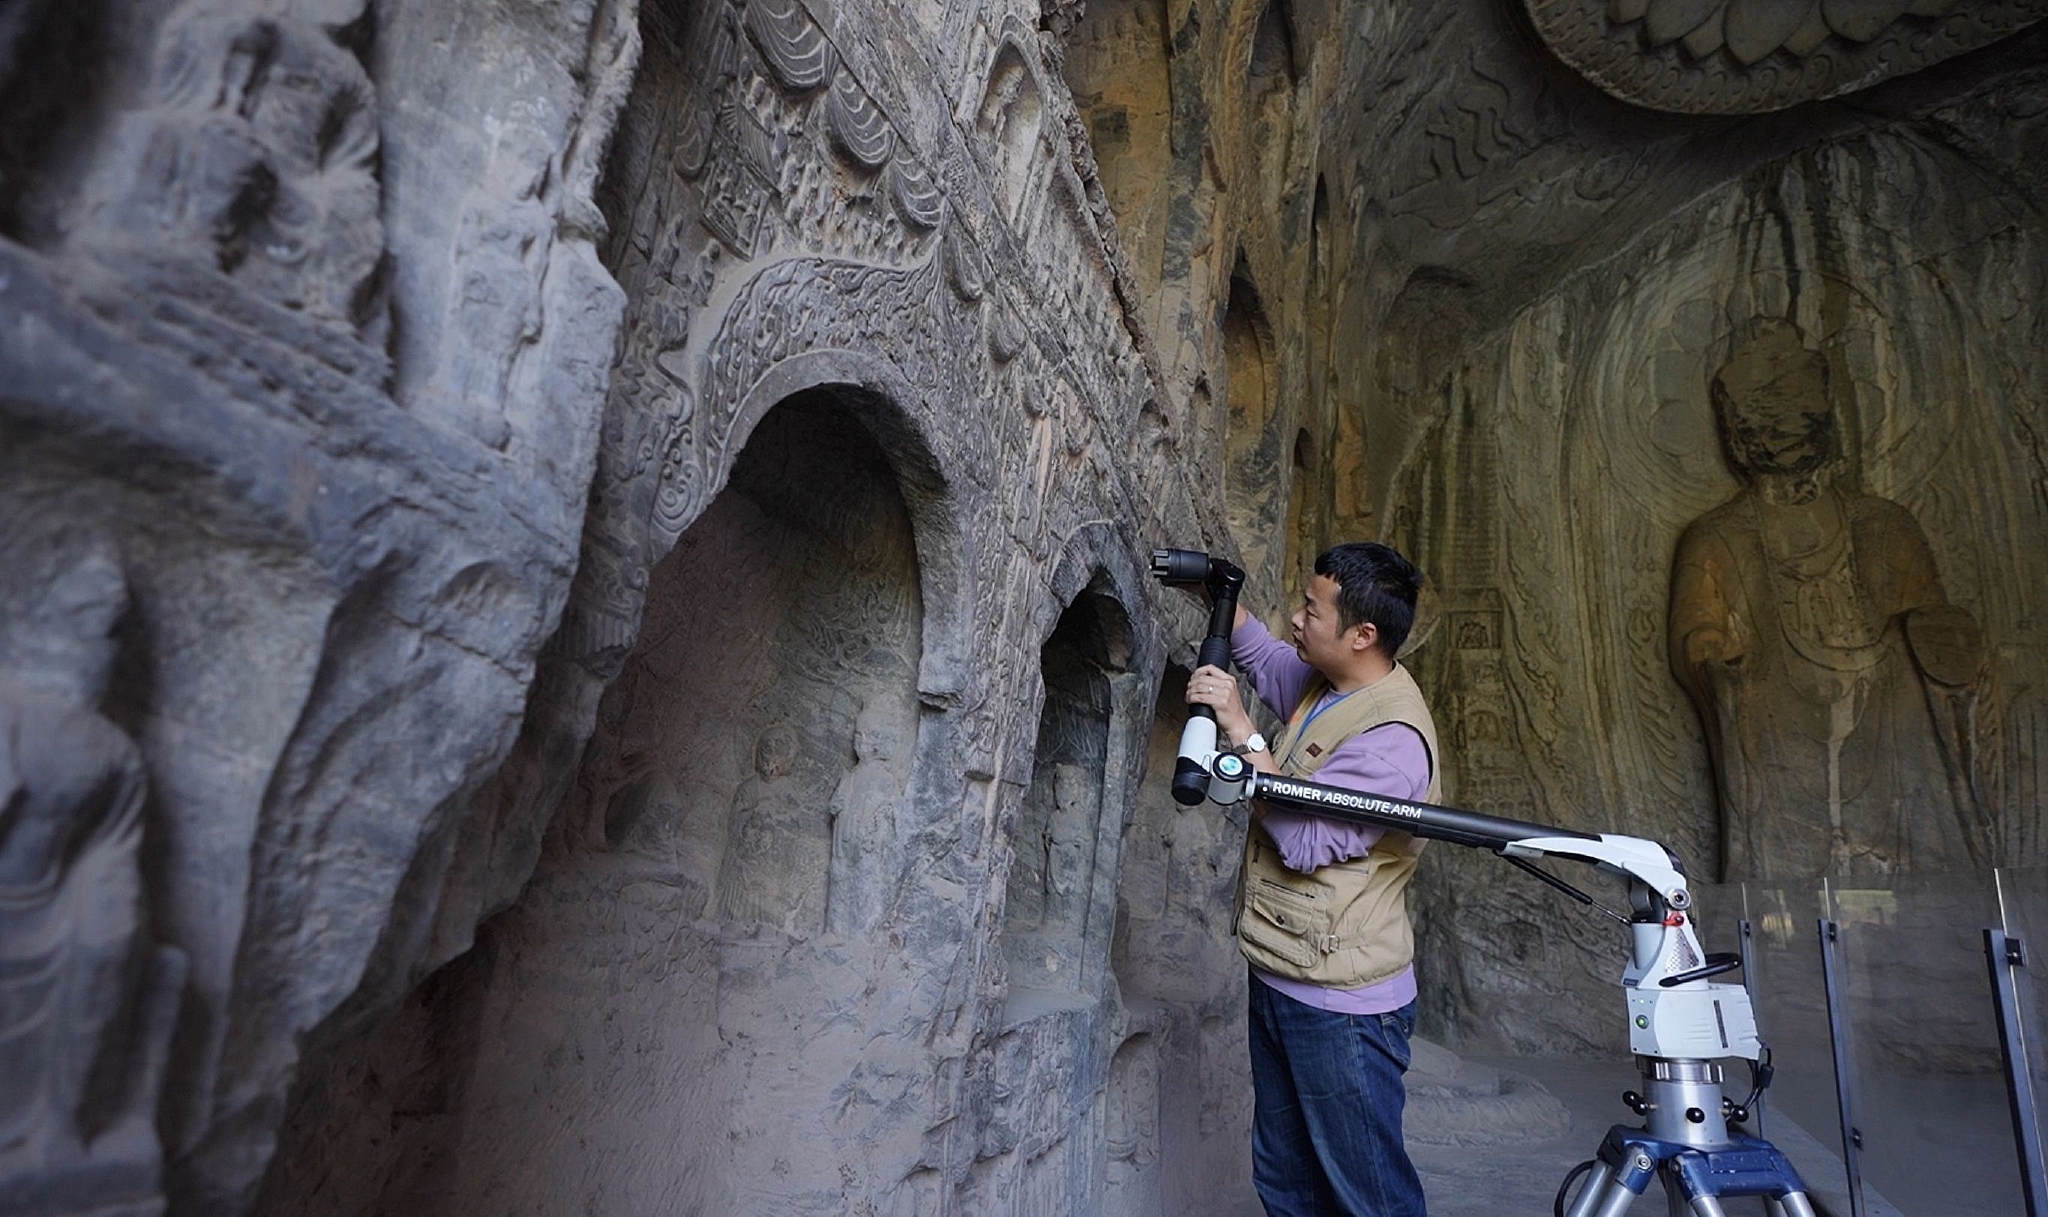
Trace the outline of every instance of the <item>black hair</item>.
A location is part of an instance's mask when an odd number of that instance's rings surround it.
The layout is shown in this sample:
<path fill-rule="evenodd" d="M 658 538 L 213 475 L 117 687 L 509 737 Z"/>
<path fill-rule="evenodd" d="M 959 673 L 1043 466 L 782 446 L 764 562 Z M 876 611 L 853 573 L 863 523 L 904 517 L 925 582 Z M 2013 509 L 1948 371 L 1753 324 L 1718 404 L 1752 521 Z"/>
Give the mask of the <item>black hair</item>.
<path fill-rule="evenodd" d="M 1316 575 L 1329 577 L 1339 585 L 1337 601 L 1340 628 L 1347 630 L 1367 621 L 1377 627 L 1377 647 L 1390 659 L 1396 656 L 1412 629 L 1422 573 L 1393 548 L 1376 542 L 1352 542 L 1328 548 L 1317 557 L 1313 568 Z"/>

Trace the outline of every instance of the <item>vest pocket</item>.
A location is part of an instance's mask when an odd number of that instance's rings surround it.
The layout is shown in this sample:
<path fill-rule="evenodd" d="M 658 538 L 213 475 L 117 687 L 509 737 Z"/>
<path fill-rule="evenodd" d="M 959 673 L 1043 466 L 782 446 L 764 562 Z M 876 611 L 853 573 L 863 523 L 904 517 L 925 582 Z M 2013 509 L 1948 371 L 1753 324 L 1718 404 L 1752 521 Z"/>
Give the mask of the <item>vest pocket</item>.
<path fill-rule="evenodd" d="M 1320 945 L 1329 929 L 1329 916 L 1314 899 L 1263 879 L 1254 878 L 1246 885 L 1244 913 L 1239 917 L 1238 934 L 1244 941 L 1300 968 L 1312 968 L 1322 959 Z"/>

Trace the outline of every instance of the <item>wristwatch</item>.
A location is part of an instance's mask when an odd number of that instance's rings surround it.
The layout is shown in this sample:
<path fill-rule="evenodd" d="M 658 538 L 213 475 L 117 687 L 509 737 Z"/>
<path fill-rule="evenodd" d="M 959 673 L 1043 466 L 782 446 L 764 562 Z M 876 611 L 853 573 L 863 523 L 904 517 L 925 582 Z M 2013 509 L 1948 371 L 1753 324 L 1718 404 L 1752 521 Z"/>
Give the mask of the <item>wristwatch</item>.
<path fill-rule="evenodd" d="M 1244 755 L 1267 750 L 1268 744 L 1264 736 L 1255 730 L 1241 743 L 1240 750 Z"/>

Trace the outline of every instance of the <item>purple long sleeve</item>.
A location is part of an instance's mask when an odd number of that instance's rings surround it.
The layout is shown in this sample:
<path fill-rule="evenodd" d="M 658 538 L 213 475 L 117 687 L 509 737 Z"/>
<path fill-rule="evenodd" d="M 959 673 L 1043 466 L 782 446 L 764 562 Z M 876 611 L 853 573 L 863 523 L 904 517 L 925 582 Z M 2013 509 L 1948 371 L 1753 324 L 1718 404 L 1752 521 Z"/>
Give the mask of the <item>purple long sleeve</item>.
<path fill-rule="evenodd" d="M 1333 751 L 1312 777 L 1319 783 L 1412 801 L 1427 794 L 1431 761 L 1421 734 L 1405 724 L 1388 723 L 1356 735 Z M 1384 832 L 1380 829 L 1352 825 L 1312 815 L 1272 811 L 1262 821 L 1287 867 L 1305 873 L 1335 862 L 1365 856 Z M 1232 637 L 1233 655 L 1269 708 L 1284 719 L 1291 713 L 1316 672 L 1286 644 L 1278 641 L 1252 617 Z"/>
<path fill-rule="evenodd" d="M 1316 672 L 1312 667 L 1300 658 L 1294 647 L 1273 637 L 1258 619 L 1248 615 L 1244 625 L 1235 628 L 1231 640 L 1234 661 L 1251 681 L 1264 704 L 1284 721 L 1291 713 Z"/>

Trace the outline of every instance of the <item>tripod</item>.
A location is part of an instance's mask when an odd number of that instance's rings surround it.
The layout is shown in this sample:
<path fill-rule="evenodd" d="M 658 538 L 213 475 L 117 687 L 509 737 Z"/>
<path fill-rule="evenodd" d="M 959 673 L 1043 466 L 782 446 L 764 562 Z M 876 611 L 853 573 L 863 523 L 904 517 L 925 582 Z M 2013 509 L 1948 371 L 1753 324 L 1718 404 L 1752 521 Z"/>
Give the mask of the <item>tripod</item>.
<path fill-rule="evenodd" d="M 1814 1217 L 1814 1210 L 1791 1163 L 1770 1142 L 1731 1131 L 1728 1118 L 1745 1119 L 1748 1110 L 1723 1096 L 1721 1067 L 1709 1060 L 1638 1056 L 1645 1092 L 1626 1092 L 1623 1101 L 1646 1120 L 1642 1129 L 1617 1124 L 1609 1129 L 1594 1159 L 1575 1169 L 1561 1186 L 1554 1210 L 1558 1217 L 1621 1217 L 1646 1189 L 1653 1176 L 1662 1176 L 1671 1217 L 1723 1217 L 1726 1198 L 1762 1197 L 1769 1217 Z M 1591 1177 L 1567 1210 L 1565 1203 L 1572 1183 L 1583 1172 Z"/>

